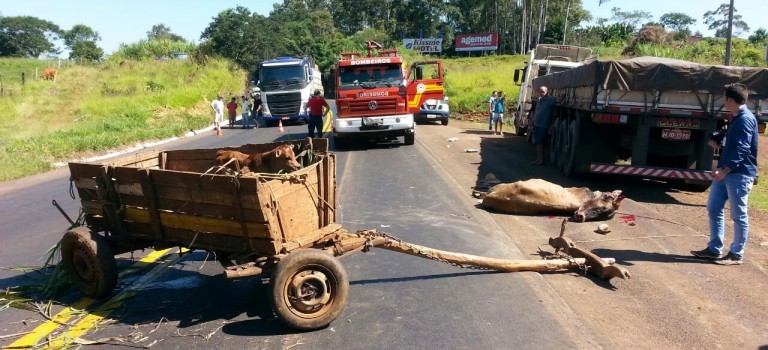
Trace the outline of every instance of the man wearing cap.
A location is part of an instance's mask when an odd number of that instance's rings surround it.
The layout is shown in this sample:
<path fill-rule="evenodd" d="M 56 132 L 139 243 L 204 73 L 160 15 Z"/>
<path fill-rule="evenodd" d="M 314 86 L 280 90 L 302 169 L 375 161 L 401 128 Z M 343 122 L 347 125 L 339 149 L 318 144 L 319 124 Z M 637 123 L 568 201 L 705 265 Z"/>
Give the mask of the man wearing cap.
<path fill-rule="evenodd" d="M 315 138 L 315 128 L 318 133 L 318 137 L 322 137 L 323 134 L 322 129 L 324 124 L 323 119 L 330 111 L 329 105 L 321 95 L 321 90 L 315 90 L 313 96 L 306 102 L 305 109 L 309 115 L 308 130 L 308 137 Z"/>
<path fill-rule="evenodd" d="M 213 120 L 215 128 L 218 132 L 221 128 L 220 126 L 223 120 L 223 110 L 224 108 L 223 97 L 219 94 L 216 99 L 211 103 L 211 107 L 214 112 L 214 116 Z"/>

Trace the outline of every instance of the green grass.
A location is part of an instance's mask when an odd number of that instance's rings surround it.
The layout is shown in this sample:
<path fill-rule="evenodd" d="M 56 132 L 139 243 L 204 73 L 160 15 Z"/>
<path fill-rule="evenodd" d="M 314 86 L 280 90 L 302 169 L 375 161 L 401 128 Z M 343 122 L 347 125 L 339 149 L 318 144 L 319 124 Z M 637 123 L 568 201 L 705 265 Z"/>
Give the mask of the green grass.
<path fill-rule="evenodd" d="M 219 93 L 225 96 L 241 95 L 245 86 L 246 72 L 231 67 L 227 61 L 211 60 L 201 67 L 190 60 L 111 61 L 97 66 L 76 66 L 60 69 L 56 81 L 30 80 L 17 92 L 0 97 L 0 105 L 5 115 L 0 120 L 0 162 L 7 165 L 0 171 L 0 182 L 50 170 L 53 163 L 81 156 L 98 153 L 142 141 L 178 136 L 191 129 L 200 128 L 210 123 L 209 102 Z M 17 60 L 0 60 L 2 71 L 8 70 L 29 69 Z"/>

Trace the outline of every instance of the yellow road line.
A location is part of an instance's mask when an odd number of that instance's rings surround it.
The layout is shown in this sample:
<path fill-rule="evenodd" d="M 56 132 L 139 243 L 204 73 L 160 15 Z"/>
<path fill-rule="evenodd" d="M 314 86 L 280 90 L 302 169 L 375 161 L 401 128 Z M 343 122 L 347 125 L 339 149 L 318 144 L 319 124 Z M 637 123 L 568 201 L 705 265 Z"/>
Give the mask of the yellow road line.
<path fill-rule="evenodd" d="M 51 341 L 47 349 L 59 349 L 71 344 L 74 339 L 78 338 L 91 329 L 97 326 L 99 322 L 113 311 L 121 307 L 124 303 L 141 290 L 145 286 L 151 283 L 175 264 L 182 256 L 178 255 L 164 262 L 159 266 L 153 269 L 145 275 L 137 282 L 127 287 L 115 296 L 91 312 L 76 324 L 61 335 Z"/>
<path fill-rule="evenodd" d="M 54 316 L 52 320 L 48 320 L 37 327 L 31 332 L 23 337 L 18 339 L 7 347 L 7 349 L 20 348 L 29 348 L 33 347 L 49 334 L 68 321 L 73 316 L 82 313 L 80 312 L 98 300 L 89 297 L 85 297 L 73 303 L 71 306 L 65 308 Z M 142 258 L 120 274 L 119 278 L 131 271 L 145 267 L 158 259 L 168 253 L 171 249 L 164 249 L 166 250 L 154 251 Z"/>

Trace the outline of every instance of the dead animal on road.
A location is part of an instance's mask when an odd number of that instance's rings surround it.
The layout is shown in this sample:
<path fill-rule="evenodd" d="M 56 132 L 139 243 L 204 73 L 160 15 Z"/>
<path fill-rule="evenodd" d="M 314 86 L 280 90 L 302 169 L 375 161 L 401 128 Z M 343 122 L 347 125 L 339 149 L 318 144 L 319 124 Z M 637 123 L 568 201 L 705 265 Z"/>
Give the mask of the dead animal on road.
<path fill-rule="evenodd" d="M 295 154 L 291 145 L 283 144 L 269 151 L 250 155 L 238 151 L 228 150 L 219 150 L 216 154 L 215 164 L 221 166 L 226 166 L 234 170 L 239 170 L 243 175 L 250 172 L 259 173 L 278 173 L 282 172 L 286 173 L 301 169 L 301 165 L 296 160 Z"/>
<path fill-rule="evenodd" d="M 532 215 L 541 214 L 572 214 L 574 221 L 578 222 L 607 220 L 613 217 L 624 197 L 621 190 L 616 190 L 609 193 L 605 193 L 598 191 L 593 191 L 585 187 L 578 188 L 574 187 L 568 188 L 540 179 L 530 179 L 530 180 L 499 184 L 491 188 L 489 192 L 482 196 L 481 207 L 502 213 Z"/>

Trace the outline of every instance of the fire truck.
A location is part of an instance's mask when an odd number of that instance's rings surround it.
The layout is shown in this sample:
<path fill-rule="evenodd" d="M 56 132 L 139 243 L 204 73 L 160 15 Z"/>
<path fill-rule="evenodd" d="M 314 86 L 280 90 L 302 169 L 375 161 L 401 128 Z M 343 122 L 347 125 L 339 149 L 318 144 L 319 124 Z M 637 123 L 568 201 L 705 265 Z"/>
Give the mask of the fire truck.
<path fill-rule="evenodd" d="M 444 75 L 442 62 L 438 60 L 418 62 L 410 65 L 406 75 L 406 64 L 396 49 L 382 50 L 381 45 L 371 40 L 367 44 L 367 57 L 355 52 L 342 53 L 335 72 L 337 115 L 333 122 L 333 136 L 336 147 L 344 148 L 351 139 L 380 139 L 391 140 L 402 136 L 404 144 L 412 146 L 415 142 L 415 129 L 414 113 L 418 112 L 422 104 L 429 99 L 444 99 Z"/>

